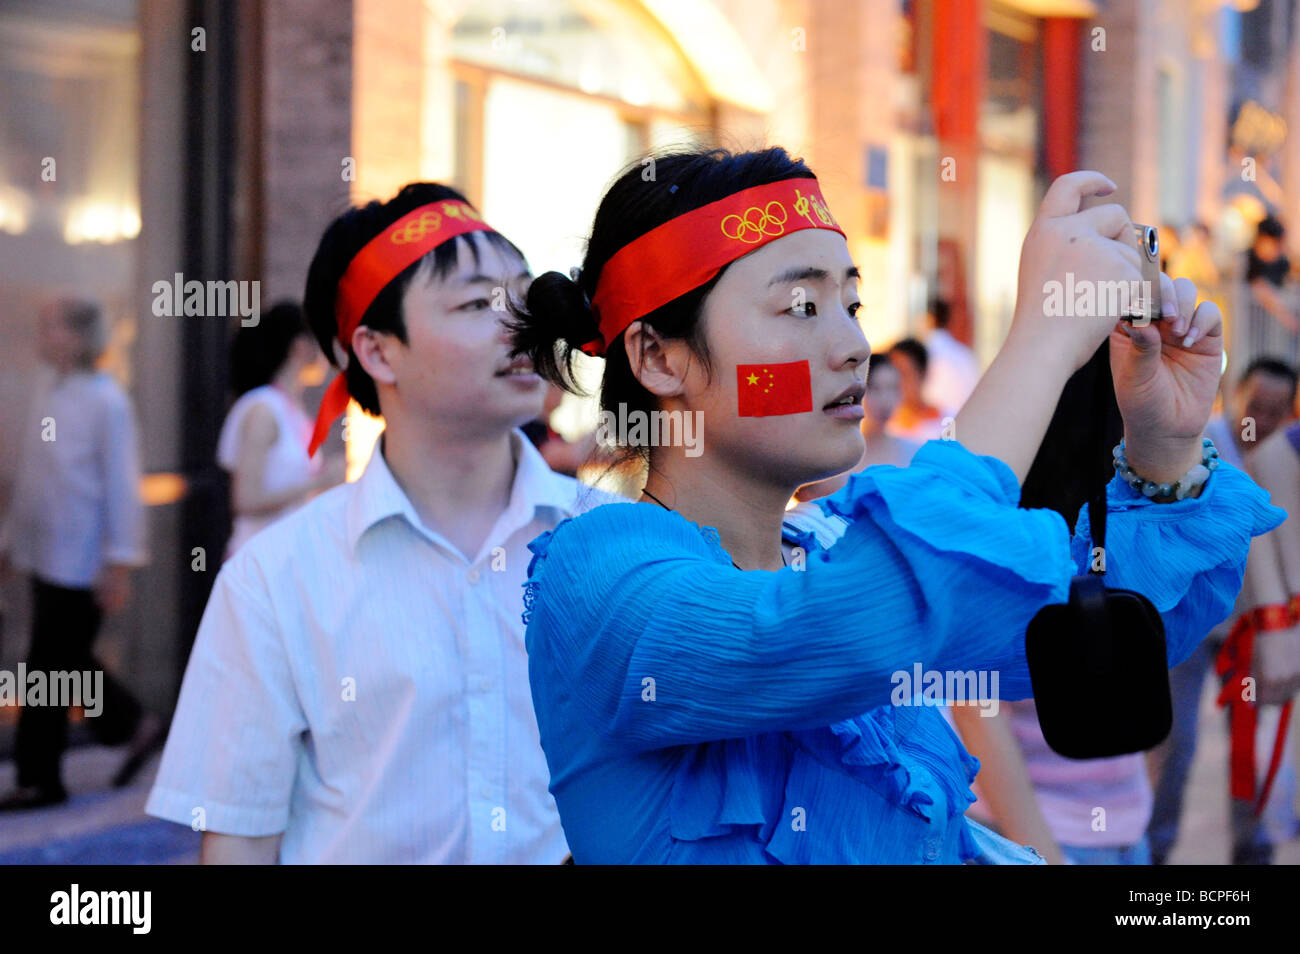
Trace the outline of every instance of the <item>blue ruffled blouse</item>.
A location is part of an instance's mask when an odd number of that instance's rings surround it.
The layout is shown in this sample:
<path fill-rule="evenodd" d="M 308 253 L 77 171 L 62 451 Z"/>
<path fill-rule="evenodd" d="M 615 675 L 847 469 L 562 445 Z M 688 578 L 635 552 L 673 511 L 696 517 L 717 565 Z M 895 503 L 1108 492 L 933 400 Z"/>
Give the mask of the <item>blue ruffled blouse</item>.
<path fill-rule="evenodd" d="M 822 507 L 849 522 L 838 542 L 824 549 L 806 532 L 796 539 L 808 552 L 801 569 L 737 571 L 715 532 L 657 506 L 615 502 L 565 520 L 533 541 L 524 613 L 531 685 L 540 733 L 566 838 L 576 863 L 961 863 L 981 853 L 966 812 L 978 765 L 933 705 L 891 705 L 896 672 L 996 669 L 1003 700 L 1032 695 L 1023 642 L 1027 623 L 1044 604 L 1066 602 L 1071 577 L 1087 569 L 1090 551 L 1086 507 L 1072 540 L 1058 512 L 1017 507 L 1021 488 L 1008 465 L 947 440 L 931 440 L 918 451 L 909 467 L 874 466 L 856 475 Z M 1171 666 L 1186 658 L 1200 639 L 1228 614 L 1241 584 L 1250 538 L 1276 527 L 1286 516 L 1247 475 L 1222 462 L 1197 498 L 1156 505 L 1116 477 L 1108 486 L 1107 585 L 1143 592 L 1163 615 Z"/>

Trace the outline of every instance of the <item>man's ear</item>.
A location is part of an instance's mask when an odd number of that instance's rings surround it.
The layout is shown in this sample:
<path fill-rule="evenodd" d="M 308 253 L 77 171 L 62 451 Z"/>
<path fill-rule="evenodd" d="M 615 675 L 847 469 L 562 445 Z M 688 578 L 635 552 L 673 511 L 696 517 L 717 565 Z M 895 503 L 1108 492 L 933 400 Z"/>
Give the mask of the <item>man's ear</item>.
<path fill-rule="evenodd" d="M 353 333 L 351 344 L 353 353 L 362 368 L 376 384 L 395 385 L 395 374 L 388 360 L 388 349 L 396 343 L 397 337 L 360 325 Z"/>
<path fill-rule="evenodd" d="M 686 341 L 681 339 L 664 339 L 652 328 L 638 319 L 629 326 L 624 333 L 624 344 L 632 372 L 644 387 L 654 395 L 663 398 L 679 396 L 684 390 L 685 380 L 692 354 Z"/>

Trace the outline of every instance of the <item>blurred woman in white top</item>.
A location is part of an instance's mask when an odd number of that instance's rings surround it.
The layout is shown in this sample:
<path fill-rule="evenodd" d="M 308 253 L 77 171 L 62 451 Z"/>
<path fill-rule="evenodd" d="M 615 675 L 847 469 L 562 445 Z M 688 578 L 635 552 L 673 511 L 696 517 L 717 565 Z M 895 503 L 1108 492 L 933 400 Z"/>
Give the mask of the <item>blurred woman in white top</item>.
<path fill-rule="evenodd" d="M 304 389 L 322 384 L 327 366 L 296 304 L 279 303 L 262 316 L 257 324 L 239 328 L 231 352 L 231 385 L 237 397 L 224 422 L 217 449 L 217 462 L 231 474 L 232 533 L 225 554 L 227 559 L 252 536 L 317 493 L 343 480 L 346 464 L 342 457 L 311 460 L 306 452 L 313 424 L 302 405 Z"/>

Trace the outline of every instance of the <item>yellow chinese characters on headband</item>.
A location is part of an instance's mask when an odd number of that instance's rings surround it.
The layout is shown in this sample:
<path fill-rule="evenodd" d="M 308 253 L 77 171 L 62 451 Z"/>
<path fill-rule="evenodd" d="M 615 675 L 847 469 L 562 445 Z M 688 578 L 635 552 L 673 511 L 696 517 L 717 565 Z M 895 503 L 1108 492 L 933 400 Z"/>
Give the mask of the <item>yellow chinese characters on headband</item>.
<path fill-rule="evenodd" d="M 443 213 L 449 217 L 459 220 L 463 218 L 467 220 L 478 221 L 482 221 L 481 217 L 470 207 L 462 203 L 444 202 L 442 206 Z"/>
<path fill-rule="evenodd" d="M 822 200 L 817 195 L 805 196 L 796 188 L 795 212 L 810 222 L 814 227 L 831 227 L 838 228 L 838 224 Z M 822 226 L 815 222 L 810 211 L 816 215 Z"/>

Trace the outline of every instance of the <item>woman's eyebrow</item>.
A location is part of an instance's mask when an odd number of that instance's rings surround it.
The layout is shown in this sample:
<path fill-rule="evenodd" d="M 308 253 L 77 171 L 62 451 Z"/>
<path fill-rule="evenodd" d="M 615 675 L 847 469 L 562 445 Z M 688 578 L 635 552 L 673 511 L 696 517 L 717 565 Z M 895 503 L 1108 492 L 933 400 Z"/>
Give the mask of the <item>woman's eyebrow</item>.
<path fill-rule="evenodd" d="M 829 272 L 821 268 L 810 266 L 795 266 L 776 276 L 769 283 L 769 287 L 803 281 L 821 281 L 829 278 Z M 845 280 L 860 280 L 861 276 L 860 270 L 856 265 L 845 270 Z"/>
<path fill-rule="evenodd" d="M 777 285 L 809 280 L 816 281 L 824 280 L 829 277 L 829 272 L 821 268 L 810 266 L 795 266 L 779 274 L 769 282 L 769 287 Z"/>
<path fill-rule="evenodd" d="M 466 286 L 478 284 L 489 284 L 498 286 L 506 284 L 500 277 L 489 276 L 482 274 L 473 274 L 462 279 L 459 284 Z M 521 272 L 514 280 L 526 279 L 531 279 L 531 274 L 527 272 Z"/>

